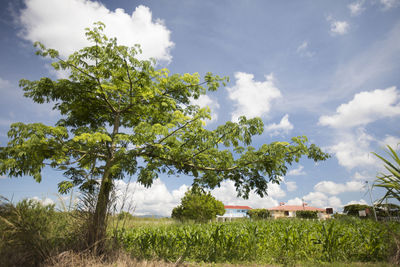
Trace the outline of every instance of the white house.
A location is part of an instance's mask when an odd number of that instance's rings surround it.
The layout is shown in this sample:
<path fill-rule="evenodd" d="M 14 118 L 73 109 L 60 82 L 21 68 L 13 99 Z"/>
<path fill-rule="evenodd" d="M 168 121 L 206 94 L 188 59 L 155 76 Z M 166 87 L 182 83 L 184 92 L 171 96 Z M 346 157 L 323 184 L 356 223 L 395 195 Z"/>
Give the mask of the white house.
<path fill-rule="evenodd" d="M 221 216 L 217 216 L 217 221 L 230 221 L 234 219 L 243 218 L 244 218 L 248 217 L 247 212 L 249 210 L 251 210 L 251 207 L 247 206 L 238 206 L 230 205 L 226 205 L 224 206 L 225 210 L 225 214 Z"/>

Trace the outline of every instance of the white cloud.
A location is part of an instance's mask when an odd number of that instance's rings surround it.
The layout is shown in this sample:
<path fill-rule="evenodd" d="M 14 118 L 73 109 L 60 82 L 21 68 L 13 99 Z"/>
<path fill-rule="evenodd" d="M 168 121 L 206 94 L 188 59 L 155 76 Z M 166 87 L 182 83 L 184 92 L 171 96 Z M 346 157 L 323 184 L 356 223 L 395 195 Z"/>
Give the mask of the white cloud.
<path fill-rule="evenodd" d="M 281 93 L 275 84 L 274 78 L 272 74 L 265 76 L 265 82 L 254 81 L 254 75 L 242 72 L 236 72 L 235 75 L 236 83 L 232 88 L 227 88 L 230 99 L 236 101 L 235 108 L 232 114 L 232 121 L 237 121 L 238 118 L 243 115 L 250 118 L 267 115 L 270 110 L 272 101 L 277 98 L 281 97 Z"/>
<path fill-rule="evenodd" d="M 217 100 L 213 99 L 206 95 L 202 95 L 197 99 L 191 99 L 191 104 L 201 106 L 199 107 L 203 108 L 207 106 L 210 108 L 211 114 L 211 122 L 213 122 L 217 120 L 218 119 L 218 115 L 217 111 L 219 108 L 220 107 Z"/>
<path fill-rule="evenodd" d="M 380 0 L 380 3 L 383 5 L 384 9 L 384 10 L 388 10 L 392 8 L 396 7 L 400 5 L 400 1 L 398 0 Z"/>
<path fill-rule="evenodd" d="M 271 136 L 275 136 L 283 134 L 287 134 L 286 135 L 295 127 L 292 126 L 294 125 L 290 123 L 288 114 L 286 114 L 281 120 L 279 124 L 274 123 L 270 124 L 265 127 L 265 130 L 270 133 Z"/>
<path fill-rule="evenodd" d="M 309 42 L 305 41 L 297 48 L 296 52 L 302 57 L 312 57 L 316 54 L 313 52 L 309 51 L 308 47 L 308 43 Z"/>
<path fill-rule="evenodd" d="M 170 61 L 172 58 L 169 51 L 173 47 L 173 43 L 170 39 L 170 32 L 161 20 L 157 19 L 154 22 L 150 9 L 142 5 L 138 6 L 131 15 L 127 14 L 124 10 L 119 8 L 113 11 L 109 10 L 102 4 L 98 2 L 85 0 L 25 0 L 26 8 L 22 10 L 19 17 L 19 21 L 23 29 L 20 33 L 21 37 L 32 42 L 39 41 L 43 43 L 47 46 L 59 50 L 62 56 L 66 56 L 88 44 L 84 34 L 84 28 L 92 26 L 94 22 L 101 21 L 106 24 L 105 33 L 111 37 L 117 37 L 120 44 L 128 46 L 132 46 L 138 43 L 142 45 L 143 54 L 139 57 L 146 58 L 152 57 L 159 60 Z"/>
<path fill-rule="evenodd" d="M 226 205 L 246 205 L 252 208 L 268 208 L 273 207 L 278 205 L 278 201 L 275 198 L 285 197 L 285 193 L 280 187 L 280 185 L 274 184 L 269 184 L 268 191 L 268 196 L 262 198 L 255 193 L 251 191 L 248 199 L 238 198 L 233 181 L 225 181 L 221 183 L 221 187 L 215 189 L 211 191 L 212 195 L 217 199 L 221 201 Z"/>
<path fill-rule="evenodd" d="M 296 182 L 292 181 L 290 182 L 285 182 L 287 189 L 289 192 L 292 192 L 297 190 L 297 186 Z"/>
<path fill-rule="evenodd" d="M 178 189 L 171 192 L 167 189 L 166 185 L 159 179 L 155 179 L 151 187 L 147 188 L 136 182 L 126 183 L 120 180 L 115 182 L 115 187 L 119 201 L 117 206 L 117 210 L 121 208 L 124 193 L 126 192 L 125 211 L 129 206 L 134 209 L 134 214 L 139 215 L 151 215 L 170 216 L 173 208 L 177 206 L 189 187 L 185 185 L 183 185 Z"/>
<path fill-rule="evenodd" d="M 373 91 L 366 91 L 356 94 L 350 102 L 340 105 L 336 110 L 336 114 L 329 116 L 321 116 L 319 120 L 319 124 L 329 126 L 336 128 L 345 128 L 368 124 L 382 118 L 391 117 L 400 115 L 399 93 L 394 86 L 381 90 L 380 88 Z"/>
<path fill-rule="evenodd" d="M 304 167 L 305 166 L 299 165 L 298 168 L 290 170 L 287 174 L 287 176 L 291 176 L 289 175 L 293 176 L 303 175 L 307 174 L 303 171 Z"/>
<path fill-rule="evenodd" d="M 347 33 L 350 27 L 350 25 L 345 21 L 340 21 L 333 19 L 330 15 L 329 17 L 328 15 L 327 20 L 330 24 L 330 30 L 332 35 L 343 35 Z"/>
<path fill-rule="evenodd" d="M 387 135 L 383 141 L 382 140 L 381 145 L 385 147 L 385 150 L 387 145 L 388 145 L 392 148 L 396 150 L 399 148 L 400 142 L 400 137 Z"/>
<path fill-rule="evenodd" d="M 302 199 L 301 199 L 297 197 L 296 198 L 288 200 L 285 204 L 288 205 L 292 205 L 299 206 L 303 204 L 303 203 Z"/>
<path fill-rule="evenodd" d="M 365 0 L 361 0 L 352 3 L 348 5 L 348 7 L 350 11 L 352 16 L 356 16 L 361 14 L 365 9 L 365 7 L 363 6 L 365 2 Z"/>
<path fill-rule="evenodd" d="M 341 141 L 334 145 L 328 147 L 328 151 L 335 154 L 337 158 L 340 165 L 345 167 L 351 169 L 358 166 L 362 166 L 367 167 L 376 166 L 377 161 L 375 157 L 371 153 L 371 147 L 370 149 L 371 142 L 376 141 L 373 137 L 369 135 L 362 129 L 358 129 L 356 134 L 344 134 L 340 136 Z"/>
<path fill-rule="evenodd" d="M 303 197 L 304 201 L 311 206 L 322 208 L 326 208 L 328 207 L 336 209 L 338 209 L 342 207 L 341 201 L 338 197 L 334 196 L 330 197 L 326 196 L 324 193 L 320 192 L 310 192 L 310 193 Z"/>
<path fill-rule="evenodd" d="M 355 192 L 360 191 L 364 188 L 364 183 L 357 181 L 353 181 L 347 182 L 344 184 L 337 183 L 330 181 L 321 181 L 314 186 L 314 190 L 318 192 L 327 193 L 325 194 L 335 195 L 346 192 Z"/>
<path fill-rule="evenodd" d="M 31 199 L 38 202 L 44 206 L 51 205 L 55 204 L 55 202 L 51 199 L 47 197 L 42 199 L 38 198 L 40 197 L 34 196 L 36 197 L 32 197 Z"/>
<path fill-rule="evenodd" d="M 355 172 L 353 176 L 352 177 L 353 179 L 360 180 L 366 180 L 370 178 L 371 177 L 373 176 L 366 174 L 368 173 L 362 172 Z"/>
<path fill-rule="evenodd" d="M 368 203 L 363 199 L 361 199 L 357 201 L 356 200 L 350 201 L 346 204 L 342 206 L 344 206 L 356 204 L 368 205 Z"/>

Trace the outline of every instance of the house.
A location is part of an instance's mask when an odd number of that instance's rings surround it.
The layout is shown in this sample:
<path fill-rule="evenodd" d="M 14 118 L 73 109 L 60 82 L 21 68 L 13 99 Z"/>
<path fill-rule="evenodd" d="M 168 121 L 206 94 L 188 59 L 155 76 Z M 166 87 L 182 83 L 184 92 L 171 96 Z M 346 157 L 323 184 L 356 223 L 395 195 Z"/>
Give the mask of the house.
<path fill-rule="evenodd" d="M 243 218 L 248 218 L 247 211 L 251 209 L 251 207 L 247 206 L 238 206 L 230 205 L 226 205 L 224 206 L 225 210 L 225 214 L 221 216 L 217 216 L 217 221 L 231 221 L 234 219 Z"/>
<path fill-rule="evenodd" d="M 290 217 L 296 217 L 296 211 L 301 211 L 305 210 L 310 211 L 317 211 L 318 217 L 320 219 L 325 219 L 330 218 L 330 214 L 326 213 L 328 209 L 324 209 L 315 207 L 307 206 L 307 204 L 303 202 L 303 205 L 285 205 L 285 203 L 281 202 L 279 206 L 267 209 L 271 212 L 271 217 L 275 219 L 277 218 Z"/>

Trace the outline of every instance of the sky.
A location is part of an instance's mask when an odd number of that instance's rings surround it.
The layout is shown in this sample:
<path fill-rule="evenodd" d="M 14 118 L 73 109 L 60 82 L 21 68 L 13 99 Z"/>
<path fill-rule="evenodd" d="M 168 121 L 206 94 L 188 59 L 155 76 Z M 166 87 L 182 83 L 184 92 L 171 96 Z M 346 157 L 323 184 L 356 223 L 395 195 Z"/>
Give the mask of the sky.
<path fill-rule="evenodd" d="M 304 200 L 310 207 L 331 207 L 340 212 L 344 205 L 352 203 L 370 203 L 384 193 L 374 188 L 370 197 L 368 189 L 379 172 L 383 171 L 382 164 L 371 152 L 384 153 L 385 144 L 398 149 L 400 113 L 400 0 L 274 1 L 261 0 L 211 1 L 148 0 L 144 1 L 122 0 L 95 1 L 85 0 L 1 0 L 0 8 L 0 146 L 8 143 L 7 132 L 12 122 L 54 124 L 61 116 L 48 104 L 39 105 L 24 97 L 18 84 L 20 79 L 36 80 L 46 76 L 55 79 L 66 77 L 66 73 L 52 71 L 50 61 L 36 56 L 32 43 L 38 41 L 58 50 L 63 57 L 85 46 L 84 28 L 92 26 L 94 22 L 101 21 L 106 24 L 106 35 L 117 37 L 121 44 L 129 46 L 139 43 L 143 50 L 142 59 L 155 58 L 159 68 L 167 67 L 172 73 L 199 73 L 203 75 L 207 72 L 231 77 L 227 86 L 200 98 L 196 104 L 210 107 L 213 116 L 206 126 L 211 129 L 230 120 L 234 121 L 240 116 L 261 117 L 265 125 L 265 132 L 254 139 L 253 146 L 257 147 L 264 143 L 289 140 L 294 136 L 306 135 L 311 142 L 316 144 L 331 155 L 330 159 L 318 163 L 305 159 L 291 166 L 281 184 L 270 184 L 267 197 L 261 198 L 252 192 L 248 200 L 237 198 L 233 183 L 226 181 L 218 188 L 212 190 L 212 194 L 226 205 L 247 205 L 253 208 L 271 208 L 281 203 L 300 205 Z M 116 182 L 117 194 L 127 193 L 127 201 L 135 214 L 169 216 L 173 207 L 177 206 L 193 180 L 189 177 L 164 176 L 155 181 L 149 190 L 136 183 L 136 177 L 130 177 Z M 42 183 L 36 183 L 32 177 L 9 178 L 5 176 L 0 177 L 0 194 L 14 201 L 33 197 L 46 203 L 58 203 L 66 197 L 57 195 L 57 184 L 64 179 L 61 172 L 45 168 Z"/>

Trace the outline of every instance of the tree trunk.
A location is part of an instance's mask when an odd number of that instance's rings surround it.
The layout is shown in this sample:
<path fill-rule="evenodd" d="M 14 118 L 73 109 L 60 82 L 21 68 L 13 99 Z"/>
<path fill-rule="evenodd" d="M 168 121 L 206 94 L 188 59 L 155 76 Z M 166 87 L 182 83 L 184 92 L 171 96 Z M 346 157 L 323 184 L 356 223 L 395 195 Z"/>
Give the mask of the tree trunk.
<path fill-rule="evenodd" d="M 110 200 L 110 193 L 112 189 L 112 179 L 110 179 L 110 172 L 108 167 L 105 172 L 103 176 L 98 195 L 97 200 L 95 212 L 93 215 L 91 223 L 89 223 L 89 227 L 88 231 L 89 235 L 89 247 L 96 253 L 101 254 L 103 251 L 103 247 L 106 237 L 107 219 L 107 215 L 108 207 Z"/>
<path fill-rule="evenodd" d="M 111 135 L 112 140 L 108 148 L 109 154 L 105 164 L 104 173 L 102 178 L 97 200 L 95 212 L 92 217 L 92 221 L 89 225 L 90 228 L 88 232 L 89 246 L 95 253 L 100 254 L 104 251 L 104 243 L 106 238 L 107 222 L 107 216 L 108 208 L 110 200 L 110 195 L 113 185 L 113 178 L 111 172 L 111 167 L 115 164 L 114 157 L 116 149 L 116 145 L 114 141 L 115 137 L 118 133 L 120 125 L 120 114 L 117 112 L 115 115 L 114 120 L 113 131 Z"/>

